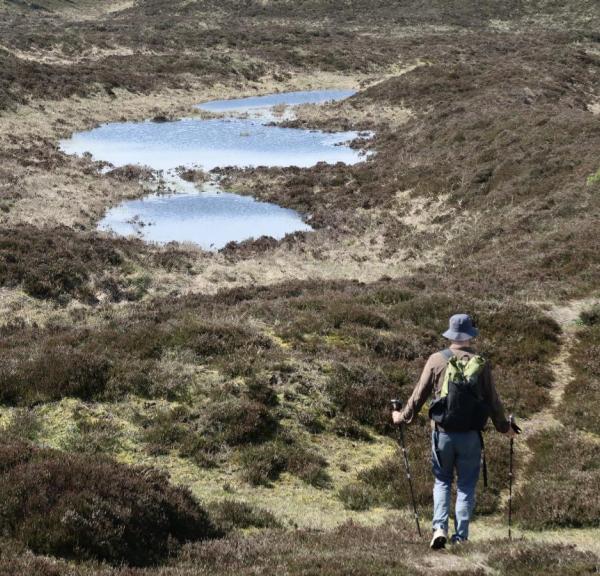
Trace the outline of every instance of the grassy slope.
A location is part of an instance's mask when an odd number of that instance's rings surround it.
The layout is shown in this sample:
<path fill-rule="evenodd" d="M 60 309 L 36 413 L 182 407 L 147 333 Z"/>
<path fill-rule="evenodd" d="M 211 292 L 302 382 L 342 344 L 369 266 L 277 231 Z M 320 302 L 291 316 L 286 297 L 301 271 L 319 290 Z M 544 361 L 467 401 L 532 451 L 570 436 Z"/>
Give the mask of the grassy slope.
<path fill-rule="evenodd" d="M 395 517 L 396 528 L 371 532 L 352 527 L 322 536 L 279 533 L 197 547 L 168 573 L 198 573 L 200 563 L 210 573 L 272 571 L 274 541 L 291 573 L 414 573 L 414 558 L 422 554 L 391 507 L 407 504 L 400 469 L 388 491 L 389 478 L 375 466 L 394 452 L 385 424 L 387 396 L 407 393 L 428 352 L 441 345 L 437 336 L 447 314 L 461 306 L 476 314 L 489 339 L 482 343 L 497 364 L 500 389 L 510 406 L 519 401 L 519 413 L 533 415 L 548 405 L 551 376 L 543 371 L 557 348 L 557 326 L 513 295 L 538 298 L 591 294 L 597 284 L 598 254 L 594 244 L 598 186 L 586 178 L 597 169 L 597 118 L 591 112 L 598 90 L 598 59 L 594 51 L 594 24 L 600 18 L 593 3 L 578 3 L 578 11 L 560 2 L 471 3 L 367 2 L 170 3 L 156 1 L 66 28 L 58 11 L 20 14 L 5 2 L 1 22 L 3 37 L 2 108 L 33 98 L 119 93 L 119 89 L 144 92 L 220 82 L 239 88 L 268 74 L 281 77 L 313 70 L 382 76 L 402 53 L 403 62 L 423 61 L 429 64 L 376 85 L 330 114 L 328 127 L 349 121 L 378 131 L 375 160 L 354 168 L 340 167 L 270 174 L 232 174 L 255 194 L 316 214 L 316 224 L 343 239 L 359 237 L 364 228 L 375 227 L 380 235 L 370 257 L 384 259 L 407 248 L 417 257 L 430 248 L 443 250 L 448 229 L 463 240 L 436 265 L 416 272 L 406 284 L 296 283 L 264 290 L 245 287 L 213 298 L 154 300 L 130 278 L 133 268 L 149 277 L 166 263 L 159 253 L 121 244 L 82 252 L 79 232 L 49 231 L 43 250 L 17 242 L 36 234 L 28 229 L 19 236 L 11 226 L 10 211 L 24 182 L 21 171 L 85 173 L 92 184 L 100 178 L 89 165 L 66 165 L 49 140 L 35 146 L 35 162 L 27 162 L 31 143 L 12 139 L 4 169 L 8 212 L 2 256 L 10 263 L 35 256 L 28 267 L 3 266 L 3 284 L 63 302 L 74 296 L 87 305 L 73 311 L 55 310 L 33 326 L 25 309 L 3 329 L 2 418 L 13 434 L 68 451 L 105 452 L 124 462 L 149 464 L 169 471 L 173 481 L 187 485 L 205 502 L 233 497 L 270 509 L 286 526 L 331 527 L 348 518 L 370 525 Z M 481 574 L 469 559 L 471 552 L 491 567 L 547 574 L 558 565 L 562 574 L 591 573 L 598 561 L 563 549 L 527 548 L 511 554 L 502 547 L 496 558 L 486 548 L 469 550 L 466 560 L 448 558 L 448 568 Z M 240 407 L 256 401 L 251 385 L 261 379 L 259 402 L 278 423 L 277 432 L 240 445 L 222 435 L 237 423 L 215 419 L 232 395 Z M 346 511 L 336 492 L 372 467 L 373 507 L 365 512 Z M 505 445 L 492 441 L 492 489 L 482 502 L 482 510 L 499 510 L 504 487 Z M 251 487 L 243 474 L 259 453 L 269 467 L 273 458 L 288 458 L 287 469 L 268 486 Z M 403 220 L 397 193 L 406 190 L 409 203 L 449 208 L 419 226 Z M 175 274 L 201 276 L 205 262 L 188 253 L 176 254 Z M 205 351 L 221 320 L 247 332 L 217 333 L 217 347 L 233 342 L 225 357 Z M 93 307 L 93 295 L 103 291 L 115 300 L 143 299 L 138 307 Z M 225 265 L 231 271 L 258 256 L 252 244 L 246 250 L 233 248 Z M 51 575 L 54 569 L 19 553 L 3 557 L 5 572 L 36 562 Z M 415 467 L 422 504 L 428 504 L 429 481 L 426 461 Z M 573 525 L 563 499 L 554 520 L 545 515 L 534 522 Z M 295 245 L 335 273 L 336 265 L 300 239 Z M 411 430 L 412 455 L 426 451 L 424 427 Z M 538 439 L 528 473 L 533 475 L 548 450 Z M 239 334 L 271 343 L 243 354 Z M 398 127 L 392 119 L 407 106 L 413 111 L 408 123 Z M 457 252 L 470 254 L 467 278 L 470 296 L 463 296 L 465 267 Z M 112 248 L 121 255 L 103 277 L 104 260 Z M 533 20 L 541 36 L 536 40 L 518 31 Z M 335 431 L 333 415 L 347 417 L 351 426 Z M 325 460 L 326 484 L 320 485 L 317 454 Z M 64 282 L 74 273 L 62 263 L 77 263 L 78 284 Z M 198 435 L 211 438 L 217 445 L 197 447 Z M 80 370 L 81 360 L 99 368 L 96 374 Z M 481 28 L 489 17 L 502 32 Z M 572 394 L 566 393 L 571 413 L 578 408 Z M 584 462 L 573 450 L 574 467 Z M 279 401 L 269 405 L 269 389 Z M 247 550 L 229 560 L 232 550 Z M 32 359 L 30 350 L 45 351 Z"/>

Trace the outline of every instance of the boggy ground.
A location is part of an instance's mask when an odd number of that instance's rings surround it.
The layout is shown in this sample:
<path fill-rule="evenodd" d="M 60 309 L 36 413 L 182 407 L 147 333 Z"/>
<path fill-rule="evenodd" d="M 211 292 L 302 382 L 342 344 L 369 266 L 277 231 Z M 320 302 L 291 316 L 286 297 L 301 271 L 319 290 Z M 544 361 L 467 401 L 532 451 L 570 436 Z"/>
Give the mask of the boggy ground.
<path fill-rule="evenodd" d="M 338 574 L 433 573 L 597 574 L 598 481 L 597 374 L 592 360 L 598 344 L 598 298 L 599 86 L 598 8 L 594 2 L 417 2 L 183 2 L 97 3 L 43 0 L 0 3 L 0 211 L 0 391 L 3 459 L 0 468 L 1 573 L 80 574 Z M 374 154 L 357 166 L 219 171 L 224 186 L 300 210 L 316 230 L 279 241 L 262 238 L 210 254 L 189 246 L 154 247 L 97 233 L 94 225 L 106 208 L 156 185 L 149 171 L 134 166 L 103 175 L 99 164 L 62 155 L 57 140 L 105 121 L 187 116 L 197 101 L 283 90 L 341 86 L 360 89 L 355 98 L 323 108 L 303 107 L 290 125 L 313 128 L 375 130 L 374 140 L 360 143 Z M 472 545 L 445 555 L 430 555 L 408 523 L 408 494 L 388 417 L 389 397 L 407 396 L 428 354 L 444 345 L 439 336 L 448 315 L 460 309 L 473 313 L 482 330 L 481 348 L 494 364 L 500 393 L 509 409 L 525 420 L 528 436 L 517 444 L 516 530 L 530 541 L 508 544 L 505 536 L 507 445 L 499 435 L 487 434 L 491 489 L 481 492 Z M 426 519 L 430 506 L 427 424 L 423 417 L 407 433 L 420 510 Z M 108 567 L 95 561 L 121 565 L 164 564 L 147 568 Z M 155 553 L 140 554 L 140 541 Z"/>

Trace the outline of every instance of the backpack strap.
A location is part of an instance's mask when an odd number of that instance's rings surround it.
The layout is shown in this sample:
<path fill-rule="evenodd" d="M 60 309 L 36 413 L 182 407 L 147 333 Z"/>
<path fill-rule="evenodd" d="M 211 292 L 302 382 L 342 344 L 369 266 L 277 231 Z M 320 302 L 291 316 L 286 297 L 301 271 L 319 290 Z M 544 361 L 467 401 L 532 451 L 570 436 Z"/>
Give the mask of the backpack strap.
<path fill-rule="evenodd" d="M 449 348 L 440 352 L 446 360 L 446 368 L 441 390 L 441 397 L 447 396 L 448 392 L 448 383 L 449 375 L 448 371 L 449 369 L 448 365 L 452 358 L 456 357 L 455 356 L 454 352 Z"/>
<path fill-rule="evenodd" d="M 454 355 L 454 352 L 449 348 L 445 349 L 440 352 L 444 357 L 447 360 L 445 361 L 449 361 Z"/>

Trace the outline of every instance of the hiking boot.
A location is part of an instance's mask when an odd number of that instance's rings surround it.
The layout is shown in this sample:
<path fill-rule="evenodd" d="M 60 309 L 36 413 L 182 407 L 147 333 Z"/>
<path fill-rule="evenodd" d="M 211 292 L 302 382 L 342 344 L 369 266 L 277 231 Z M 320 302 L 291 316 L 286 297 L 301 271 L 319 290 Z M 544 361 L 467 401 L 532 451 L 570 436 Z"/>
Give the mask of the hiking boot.
<path fill-rule="evenodd" d="M 430 548 L 436 550 L 445 548 L 447 540 L 447 533 L 443 529 L 439 529 L 434 530 L 432 539 L 430 544 Z"/>
<path fill-rule="evenodd" d="M 450 542 L 450 544 L 454 545 L 458 544 L 467 543 L 468 541 L 467 539 L 463 538 L 456 534 L 455 534 L 451 537 Z"/>

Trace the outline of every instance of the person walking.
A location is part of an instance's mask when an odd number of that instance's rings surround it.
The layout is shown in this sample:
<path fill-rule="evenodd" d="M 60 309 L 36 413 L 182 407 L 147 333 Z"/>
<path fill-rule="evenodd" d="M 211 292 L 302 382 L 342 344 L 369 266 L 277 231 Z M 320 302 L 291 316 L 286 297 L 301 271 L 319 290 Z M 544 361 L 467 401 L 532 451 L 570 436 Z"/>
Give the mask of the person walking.
<path fill-rule="evenodd" d="M 448 330 L 442 335 L 451 342 L 448 349 L 435 353 L 429 357 L 414 391 L 402 410 L 392 412 L 393 422 L 398 425 L 411 423 L 429 397 L 434 394 L 428 414 L 432 420 L 432 467 L 434 478 L 433 497 L 434 503 L 432 527 L 433 535 L 430 546 L 434 549 L 444 548 L 448 540 L 448 532 L 451 492 L 455 468 L 457 476 L 457 494 L 455 506 L 454 527 L 455 531 L 450 542 L 455 543 L 467 541 L 469 536 L 469 523 L 474 509 L 476 486 L 480 473 L 483 438 L 481 432 L 490 416 L 496 430 L 512 439 L 516 433 L 505 413 L 497 393 L 489 363 L 474 351 L 472 341 L 479 333 L 468 314 L 456 314 L 450 318 Z"/>

